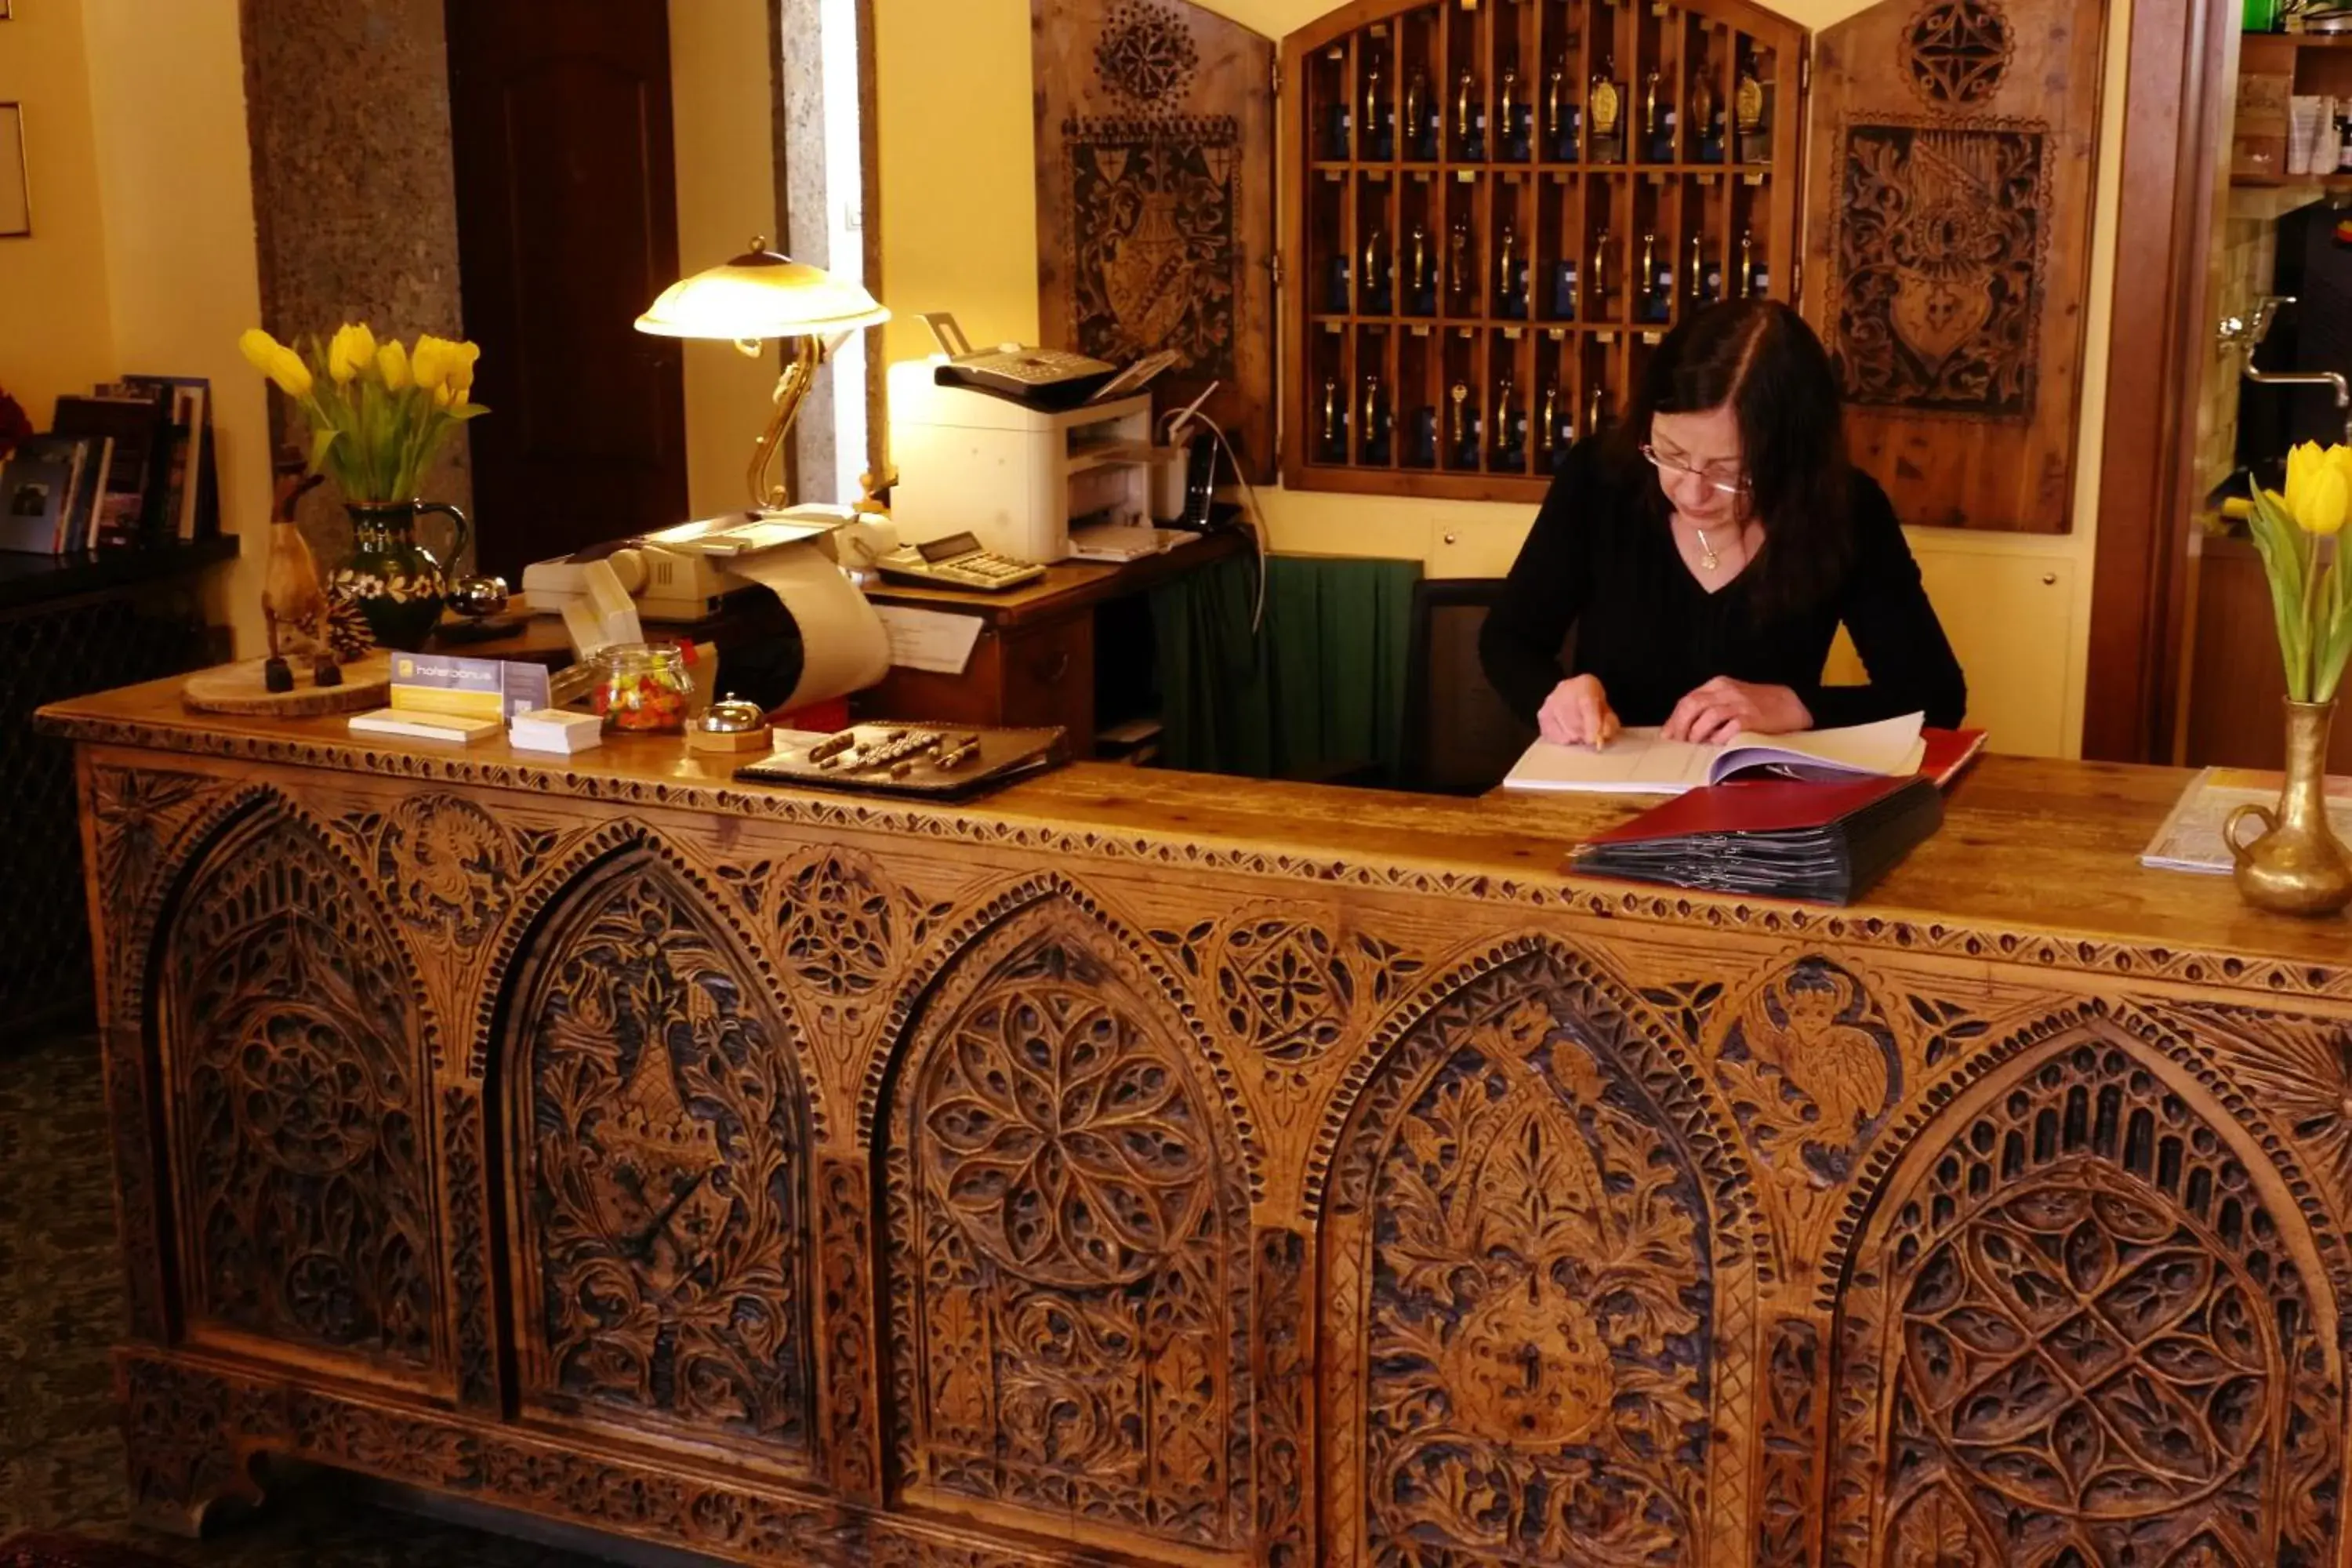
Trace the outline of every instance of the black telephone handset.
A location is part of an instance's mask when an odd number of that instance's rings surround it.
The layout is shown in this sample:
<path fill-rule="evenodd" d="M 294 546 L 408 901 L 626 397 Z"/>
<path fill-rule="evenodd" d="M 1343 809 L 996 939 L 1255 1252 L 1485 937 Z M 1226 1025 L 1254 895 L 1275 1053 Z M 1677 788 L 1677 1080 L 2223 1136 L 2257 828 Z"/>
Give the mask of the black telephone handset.
<path fill-rule="evenodd" d="M 1217 444 L 1212 433 L 1197 430 L 1188 447 L 1183 510 L 1173 526 L 1192 531 L 1205 532 L 1213 526 L 1213 498 L 1218 453 Z"/>

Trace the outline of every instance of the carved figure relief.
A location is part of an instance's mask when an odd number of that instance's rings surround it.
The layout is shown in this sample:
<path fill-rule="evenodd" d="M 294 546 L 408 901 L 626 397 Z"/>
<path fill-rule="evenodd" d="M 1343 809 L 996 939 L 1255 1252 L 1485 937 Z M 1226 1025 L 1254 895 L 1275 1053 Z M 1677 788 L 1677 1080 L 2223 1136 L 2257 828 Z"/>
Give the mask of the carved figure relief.
<path fill-rule="evenodd" d="M 1879 1005 L 1854 974 L 1824 958 L 1806 958 L 1768 977 L 1708 1038 L 1705 1054 L 1759 1164 L 1774 1178 L 1763 1196 L 1784 1272 L 1793 1275 L 1815 1259 L 1852 1172 L 1901 1097 L 1902 1065 L 1895 1037 Z"/>
<path fill-rule="evenodd" d="M 1879 1394 L 1843 1405 L 1849 1465 L 1861 1445 L 1884 1449 L 1884 1465 L 1834 1478 L 1845 1563 L 2027 1568 L 2331 1563 L 2342 1409 L 2336 1362 L 2288 1231 L 2300 1218 L 2271 1208 L 2229 1145 L 2190 1103 L 2095 1027 L 2041 1058 L 1958 1129 L 1907 1160 L 1855 1258 L 1839 1386 Z"/>
<path fill-rule="evenodd" d="M 1930 0 L 1916 12 L 1904 33 L 1899 54 L 1911 86 L 1932 109 L 1963 108 L 1993 97 L 2008 71 L 2015 44 L 2006 13 L 1992 0 Z"/>
<path fill-rule="evenodd" d="M 1627 1021 L 1556 954 L 1542 950 L 1486 973 L 1408 1032 L 1373 1080 L 1345 1152 L 1334 1201 L 1351 1205 L 1354 1163 L 1368 1161 L 1370 1281 L 1360 1353 L 1365 1384 L 1360 1482 L 1373 1563 L 1416 1568 L 1488 1561 L 1549 1564 L 1696 1563 L 1703 1532 L 1714 1310 L 1708 1216 L 1698 1175 L 1654 1095 L 1675 1089 L 1637 1069 Z"/>
<path fill-rule="evenodd" d="M 894 1110 L 891 1227 L 895 1359 L 924 1368 L 903 1441 L 916 1483 L 1204 1547 L 1237 1544 L 1252 1520 L 1245 1302 L 1250 1274 L 1245 1205 L 1217 1099 L 1193 1079 L 1189 1037 L 1131 954 L 1073 904 L 1051 899 L 1012 915 L 955 960 L 916 1024 Z"/>
<path fill-rule="evenodd" d="M 163 936 L 165 1071 L 176 1116 L 174 1162 L 184 1180 L 185 1284 L 197 1319 L 419 1373 L 435 1363 L 437 1256 L 427 1189 L 430 1106 L 424 1024 L 413 997 L 415 983 L 359 878 L 308 824 L 273 805 L 239 818 L 204 856 L 183 897 L 184 916 Z"/>
<path fill-rule="evenodd" d="M 2020 420 L 2033 416 L 2039 370 L 2037 331 L 2049 197 L 2045 126 L 2021 122 L 1954 129 L 1922 123 L 1850 123 L 1843 129 L 1844 203 L 1837 231 L 1838 294 L 1832 347 L 1848 397 L 1868 406 Z"/>
<path fill-rule="evenodd" d="M 628 853 L 572 891 L 540 941 L 538 963 L 524 984 L 511 1055 L 520 1140 L 521 1253 L 527 1263 L 524 1390 L 540 1400 L 612 1406 L 719 1436 L 740 1436 L 793 1451 L 807 1447 L 810 1425 L 804 1108 L 792 1032 L 756 971 L 693 890 L 652 851 Z"/>

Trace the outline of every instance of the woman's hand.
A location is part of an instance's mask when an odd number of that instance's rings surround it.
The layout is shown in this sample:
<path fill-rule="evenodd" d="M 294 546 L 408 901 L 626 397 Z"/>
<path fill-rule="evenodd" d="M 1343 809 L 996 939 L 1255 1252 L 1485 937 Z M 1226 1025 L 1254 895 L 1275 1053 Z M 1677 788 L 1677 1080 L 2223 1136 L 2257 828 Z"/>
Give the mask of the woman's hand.
<path fill-rule="evenodd" d="M 1538 729 L 1542 740 L 1561 744 L 1585 743 L 1598 748 L 1605 745 L 1618 734 L 1620 722 L 1608 702 L 1601 681 L 1588 673 L 1560 681 L 1545 700 L 1538 712 Z"/>
<path fill-rule="evenodd" d="M 1812 716 L 1790 688 L 1776 685 L 1759 685 L 1717 676 L 1683 697 L 1663 728 L 1664 739 L 1710 743 L 1726 742 L 1741 730 L 1759 734 L 1791 732 L 1812 728 Z"/>

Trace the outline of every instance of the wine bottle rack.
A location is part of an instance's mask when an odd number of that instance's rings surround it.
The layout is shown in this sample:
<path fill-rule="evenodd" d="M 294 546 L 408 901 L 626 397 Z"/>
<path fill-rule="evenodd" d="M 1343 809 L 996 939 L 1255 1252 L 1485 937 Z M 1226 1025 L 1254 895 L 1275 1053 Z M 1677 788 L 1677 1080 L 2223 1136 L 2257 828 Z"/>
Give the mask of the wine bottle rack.
<path fill-rule="evenodd" d="M 1740 0 L 1662 5 L 1643 0 L 1370 0 L 1333 13 L 1285 40 L 1284 154 L 1295 172 L 1284 195 L 1285 479 L 1290 488 L 1481 500 L 1538 499 L 1566 444 L 1609 424 L 1626 407 L 1649 351 L 1696 302 L 1747 292 L 1794 300 L 1804 29 Z"/>

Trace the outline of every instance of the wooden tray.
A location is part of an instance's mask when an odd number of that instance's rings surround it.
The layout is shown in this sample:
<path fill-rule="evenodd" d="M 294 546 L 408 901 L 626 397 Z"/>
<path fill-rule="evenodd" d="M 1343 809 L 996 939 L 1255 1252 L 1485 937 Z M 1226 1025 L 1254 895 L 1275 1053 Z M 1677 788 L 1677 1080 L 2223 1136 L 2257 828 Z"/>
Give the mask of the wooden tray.
<path fill-rule="evenodd" d="M 184 681 L 181 692 L 183 705 L 194 710 L 281 718 L 310 717 L 348 712 L 384 706 L 388 699 L 391 674 L 389 655 L 380 651 L 342 665 L 342 685 L 322 689 L 312 683 L 308 659 L 293 660 L 297 682 L 292 691 L 269 693 L 264 686 L 263 659 L 253 659 L 197 671 Z"/>

